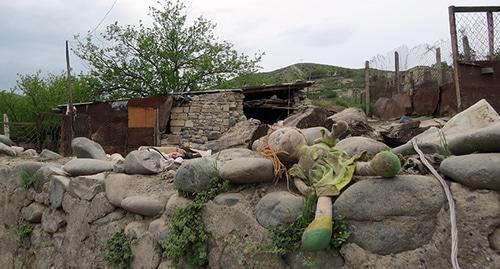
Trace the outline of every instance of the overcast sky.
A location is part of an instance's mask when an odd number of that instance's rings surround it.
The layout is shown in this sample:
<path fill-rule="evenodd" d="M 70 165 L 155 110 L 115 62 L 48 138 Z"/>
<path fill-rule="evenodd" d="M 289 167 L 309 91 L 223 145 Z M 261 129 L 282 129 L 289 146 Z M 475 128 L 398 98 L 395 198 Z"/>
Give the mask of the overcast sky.
<path fill-rule="evenodd" d="M 216 32 L 219 37 L 233 43 L 239 51 L 251 54 L 262 50 L 266 54 L 261 63 L 264 72 L 300 62 L 314 62 L 349 67 L 362 67 L 365 60 L 369 60 L 377 54 L 383 54 L 403 44 L 410 46 L 449 38 L 447 6 L 452 5 L 496 5 L 499 1 L 395 0 L 246 0 L 185 0 L 189 14 L 193 16 L 203 16 L 218 24 Z M 33 73 L 40 69 L 43 73 L 62 73 L 65 67 L 64 41 L 73 39 L 74 34 L 86 32 L 95 28 L 110 8 L 115 0 L 0 0 L 0 89 L 9 89 L 15 85 L 17 74 Z M 156 0 L 118 0 L 97 31 L 103 30 L 105 26 L 116 21 L 122 24 L 136 24 L 140 18 L 147 21 L 148 6 L 156 4 Z M 73 55 L 71 61 L 76 73 L 88 70 L 77 57 Z"/>

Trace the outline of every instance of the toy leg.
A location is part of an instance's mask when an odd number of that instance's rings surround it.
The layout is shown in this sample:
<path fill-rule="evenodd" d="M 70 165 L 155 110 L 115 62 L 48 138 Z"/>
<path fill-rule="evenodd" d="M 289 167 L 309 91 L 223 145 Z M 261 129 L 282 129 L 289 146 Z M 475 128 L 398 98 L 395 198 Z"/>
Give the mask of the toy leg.
<path fill-rule="evenodd" d="M 329 245 L 331 239 L 332 233 L 332 201 L 331 197 L 327 196 L 320 196 L 318 199 L 316 211 L 315 218 L 308 226 L 305 230 L 302 236 L 302 245 L 304 250 L 309 251 L 317 251 L 326 249 Z"/>
<path fill-rule="evenodd" d="M 297 189 L 302 195 L 307 196 L 308 192 L 309 194 L 310 189 L 300 178 L 296 177 L 294 179 L 294 183 Z"/>
<path fill-rule="evenodd" d="M 375 155 L 371 161 L 367 162 L 356 162 L 355 174 L 363 176 L 373 176 L 392 177 L 396 176 L 399 171 L 401 167 L 401 164 L 398 157 L 393 153 L 389 151 L 384 151 Z"/>

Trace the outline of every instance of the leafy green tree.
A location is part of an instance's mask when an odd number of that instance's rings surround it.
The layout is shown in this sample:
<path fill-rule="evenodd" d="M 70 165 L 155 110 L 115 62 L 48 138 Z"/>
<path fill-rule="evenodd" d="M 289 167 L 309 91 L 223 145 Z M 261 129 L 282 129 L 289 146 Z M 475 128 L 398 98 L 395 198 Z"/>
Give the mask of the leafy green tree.
<path fill-rule="evenodd" d="M 91 67 L 91 76 L 97 78 L 101 85 L 102 96 L 110 98 L 157 95 L 172 92 L 181 93 L 190 90 L 198 90 L 210 88 L 218 85 L 223 81 L 237 76 L 244 73 L 255 72 L 258 64 L 263 54 L 258 53 L 252 57 L 237 52 L 232 44 L 226 41 L 219 41 L 214 34 L 215 24 L 202 17 L 195 18 L 191 23 L 187 16 L 185 5 L 179 2 L 164 1 L 160 3 L 160 8 L 150 7 L 149 15 L 152 19 L 152 24 L 146 27 L 141 20 L 137 26 L 122 26 L 116 22 L 108 26 L 104 32 L 100 34 L 100 39 L 89 32 L 86 37 L 75 36 L 78 46 L 73 50 L 80 58 L 88 62 Z"/>

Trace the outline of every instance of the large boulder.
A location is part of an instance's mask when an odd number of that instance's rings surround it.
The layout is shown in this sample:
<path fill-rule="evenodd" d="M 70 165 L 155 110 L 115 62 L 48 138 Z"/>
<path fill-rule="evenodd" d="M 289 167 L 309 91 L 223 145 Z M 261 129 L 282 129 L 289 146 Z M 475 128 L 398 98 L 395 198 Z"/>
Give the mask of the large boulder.
<path fill-rule="evenodd" d="M 104 180 L 104 183 L 106 196 L 111 204 L 118 207 L 122 207 L 122 201 L 128 197 L 139 196 L 151 197 L 160 201 L 165 205 L 168 200 L 175 192 L 171 184 L 164 180 L 159 176 L 151 176 L 133 175 L 114 173 L 109 173 Z"/>
<path fill-rule="evenodd" d="M 101 145 L 85 137 L 77 137 L 72 140 L 71 145 L 73 153 L 76 157 L 81 158 L 88 158 L 102 160 L 106 160 L 106 154 L 104 150 Z"/>
<path fill-rule="evenodd" d="M 136 150 L 129 153 L 126 157 L 123 163 L 125 173 L 130 174 L 141 174 L 146 175 L 159 173 L 165 170 L 166 166 L 165 161 L 161 155 L 161 154 L 155 151 L 141 150 Z"/>
<path fill-rule="evenodd" d="M 243 148 L 233 148 L 229 149 L 226 149 L 212 155 L 212 158 L 216 159 L 219 162 L 223 162 L 240 158 L 263 158 L 261 157 L 263 156 L 256 152 L 249 149 Z"/>
<path fill-rule="evenodd" d="M 9 146 L 5 144 L 0 142 L 0 156 L 2 155 L 11 156 L 15 156 L 16 154 L 16 152 Z"/>
<path fill-rule="evenodd" d="M 235 184 L 246 184 L 250 183 L 271 182 L 275 179 L 273 164 L 271 160 L 263 158 L 235 158 L 237 159 L 221 162 L 218 166 L 218 170 L 221 178 Z"/>
<path fill-rule="evenodd" d="M 415 249 L 429 242 L 432 238 L 436 225 L 436 217 L 446 199 L 438 181 L 432 177 L 424 176 L 399 176 L 391 179 L 384 179 L 378 178 L 363 180 L 354 184 L 342 193 L 334 203 L 334 214 L 346 217 L 352 230 L 350 241 L 373 253 L 385 255 L 391 253 L 397 253 Z"/>
<path fill-rule="evenodd" d="M 2 143 L 8 146 L 14 146 L 15 144 L 11 139 L 4 135 L 0 135 L 0 143 Z"/>
<path fill-rule="evenodd" d="M 469 187 L 477 189 L 488 189 L 500 191 L 500 153 L 484 153 L 480 154 L 474 154 L 458 156 L 452 156 L 445 159 L 440 166 L 440 170 L 443 174 L 457 182 Z"/>
<path fill-rule="evenodd" d="M 174 179 L 174 184 L 177 189 L 188 192 L 199 192 L 204 190 L 209 187 L 211 182 L 219 176 L 217 169 L 217 163 L 215 159 L 208 157 L 203 157 L 184 161 L 178 169 Z"/>
<path fill-rule="evenodd" d="M 113 162 L 94 159 L 78 158 L 79 159 L 74 159 L 68 162 L 63 166 L 63 170 L 72 176 L 91 175 L 113 170 Z"/>
<path fill-rule="evenodd" d="M 342 140 L 337 143 L 335 147 L 346 152 L 348 156 L 360 155 L 365 151 L 370 159 L 374 157 L 378 153 L 387 150 L 391 150 L 388 146 L 383 143 L 367 137 L 353 136 L 354 137 L 349 137 Z"/>
<path fill-rule="evenodd" d="M 291 223 L 299 216 L 300 216 L 304 208 L 305 201 L 303 197 L 284 191 L 267 193 L 258 203 L 256 207 L 256 217 L 259 223 L 265 227 L 274 227 Z"/>

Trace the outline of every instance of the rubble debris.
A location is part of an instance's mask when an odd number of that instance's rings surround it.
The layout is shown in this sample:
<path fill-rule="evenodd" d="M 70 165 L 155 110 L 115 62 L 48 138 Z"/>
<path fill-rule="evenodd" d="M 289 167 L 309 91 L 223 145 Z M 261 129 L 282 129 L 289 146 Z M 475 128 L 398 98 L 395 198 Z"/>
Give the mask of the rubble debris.
<path fill-rule="evenodd" d="M 283 122 L 283 127 L 295 127 L 301 129 L 309 128 L 314 127 L 322 127 L 326 121 L 329 116 L 334 114 L 328 110 L 324 108 L 316 107 L 309 107 L 296 111 L 295 113 L 286 118 Z"/>
<path fill-rule="evenodd" d="M 106 154 L 104 150 L 101 145 L 85 137 L 77 137 L 72 140 L 71 145 L 72 151 L 74 156 L 78 158 L 87 158 L 101 160 L 106 160 Z"/>
<path fill-rule="evenodd" d="M 227 131 L 223 133 L 221 137 L 215 140 L 209 141 L 202 146 L 200 146 L 200 149 L 205 150 L 210 149 L 216 152 L 226 149 L 239 147 L 244 148 L 251 148 L 253 142 L 258 139 L 267 134 L 269 127 L 267 124 L 263 124 L 258 120 L 254 119 L 250 119 L 245 121 L 241 121 L 237 123 Z"/>
<path fill-rule="evenodd" d="M 125 173 L 130 174 L 143 174 L 141 175 L 155 174 L 159 173 L 165 170 L 169 165 L 160 153 L 152 150 L 134 150 L 128 154 L 122 164 L 124 169 Z"/>
<path fill-rule="evenodd" d="M 25 220 L 30 222 L 33 223 L 40 223 L 42 218 L 42 215 L 45 209 L 45 206 L 41 204 L 34 202 L 32 203 L 26 207 L 21 210 L 21 214 Z"/>
<path fill-rule="evenodd" d="M 445 159 L 440 166 L 440 171 L 445 175 L 453 180 L 471 188 L 480 189 L 487 189 L 500 191 L 500 153 L 483 153 L 479 154 L 473 154 L 458 156 L 452 156 Z"/>
<path fill-rule="evenodd" d="M 357 108 L 347 108 L 341 112 L 329 117 L 326 121 L 324 126 L 330 131 L 332 127 L 336 122 L 345 121 L 348 125 L 348 130 L 346 133 L 339 137 L 340 140 L 348 136 L 362 136 L 369 137 L 376 140 L 382 141 L 381 136 L 373 128 L 368 125 L 368 120 L 366 114 L 361 109 Z"/>
<path fill-rule="evenodd" d="M 56 160 L 61 158 L 63 157 L 59 154 L 54 152 L 47 149 L 43 149 L 39 155 L 39 157 L 38 157 L 41 161 Z"/>
<path fill-rule="evenodd" d="M 421 122 L 417 120 L 413 120 L 405 123 L 394 123 L 382 130 L 380 132 L 386 144 L 391 147 L 396 147 L 404 144 L 409 142 L 412 138 L 420 134 L 426 130 L 426 128 L 420 127 Z"/>

